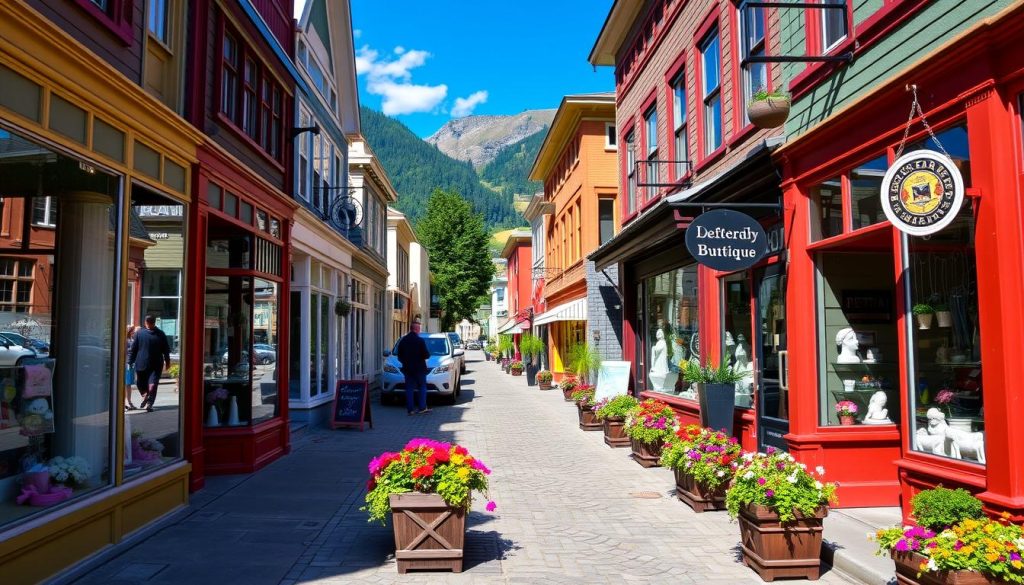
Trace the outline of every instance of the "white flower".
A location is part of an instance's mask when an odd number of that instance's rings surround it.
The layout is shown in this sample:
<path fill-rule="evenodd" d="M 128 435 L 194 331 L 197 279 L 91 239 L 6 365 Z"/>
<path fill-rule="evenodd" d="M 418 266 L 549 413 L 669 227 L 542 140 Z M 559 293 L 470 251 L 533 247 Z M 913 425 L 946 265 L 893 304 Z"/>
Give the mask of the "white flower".
<path fill-rule="evenodd" d="M 753 459 L 755 455 L 753 454 L 755 453 L 747 452 L 742 455 L 743 460 L 749 461 L 753 460 Z"/>
<path fill-rule="evenodd" d="M 815 470 L 819 475 L 823 475 L 825 472 L 825 471 L 824 467 L 819 465 L 819 466 L 816 467 Z"/>
<path fill-rule="evenodd" d="M 823 484 L 819 481 L 816 480 L 815 483 L 815 488 L 819 489 L 819 490 L 823 488 Z"/>
<path fill-rule="evenodd" d="M 748 480 L 753 478 L 754 476 L 753 472 L 752 471 L 748 471 L 747 473 L 743 475 L 743 479 L 744 479 Z"/>
<path fill-rule="evenodd" d="M 724 471 L 720 470 L 717 472 L 717 476 L 720 477 L 724 477 L 725 473 Z"/>
<path fill-rule="evenodd" d="M 934 560 L 933 558 L 929 557 L 927 563 L 927 568 L 932 571 L 937 571 L 938 569 L 937 565 Z"/>
<path fill-rule="evenodd" d="M 787 481 L 792 484 L 794 484 L 798 481 L 796 476 L 794 475 L 792 475 L 787 477 Z"/>
<path fill-rule="evenodd" d="M 801 463 L 797 465 L 799 465 L 799 466 L 802 470 L 806 470 L 807 467 L 806 464 L 802 463 Z"/>

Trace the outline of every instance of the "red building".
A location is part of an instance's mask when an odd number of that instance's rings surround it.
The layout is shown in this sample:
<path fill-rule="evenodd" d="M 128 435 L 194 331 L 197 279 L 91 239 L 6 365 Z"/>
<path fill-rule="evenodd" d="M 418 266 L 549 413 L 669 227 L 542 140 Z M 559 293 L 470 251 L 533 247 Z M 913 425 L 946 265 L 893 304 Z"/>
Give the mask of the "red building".
<path fill-rule="evenodd" d="M 534 313 L 531 248 L 531 232 L 517 230 L 510 234 L 500 254 L 507 262 L 507 303 L 509 319 L 499 327 L 497 333 L 511 335 L 516 345 L 515 358 L 520 359 L 518 344 L 523 332 L 530 331 Z"/>

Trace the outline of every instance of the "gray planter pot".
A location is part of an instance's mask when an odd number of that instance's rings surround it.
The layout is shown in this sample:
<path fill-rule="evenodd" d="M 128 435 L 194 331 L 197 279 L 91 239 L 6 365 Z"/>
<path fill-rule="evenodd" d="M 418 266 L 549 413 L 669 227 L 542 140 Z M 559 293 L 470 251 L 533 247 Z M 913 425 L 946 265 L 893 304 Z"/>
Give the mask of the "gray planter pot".
<path fill-rule="evenodd" d="M 532 364 L 531 362 L 526 365 L 526 374 L 528 386 L 535 386 L 537 383 L 536 378 L 536 374 L 540 371 L 540 367 Z"/>
<path fill-rule="evenodd" d="M 723 430 L 727 435 L 732 436 L 735 404 L 735 384 L 696 384 L 700 410 L 701 426 L 715 430 Z"/>

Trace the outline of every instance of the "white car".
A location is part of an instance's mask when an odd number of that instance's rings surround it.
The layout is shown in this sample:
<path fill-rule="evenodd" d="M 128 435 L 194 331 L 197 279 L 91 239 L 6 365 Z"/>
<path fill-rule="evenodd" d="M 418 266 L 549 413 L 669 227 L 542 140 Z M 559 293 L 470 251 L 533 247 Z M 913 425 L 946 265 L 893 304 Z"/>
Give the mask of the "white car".
<path fill-rule="evenodd" d="M 12 367 L 18 365 L 21 359 L 26 358 L 33 358 L 37 357 L 37 353 L 33 350 L 12 343 L 11 340 L 5 337 L 0 337 L 0 367 Z"/>
<path fill-rule="evenodd" d="M 464 354 L 463 350 L 454 347 L 445 333 L 421 333 L 420 335 L 426 342 L 430 357 L 427 361 L 428 372 L 427 377 L 427 388 L 428 396 L 432 394 L 444 396 L 450 404 L 454 404 L 460 391 L 461 374 L 458 365 Z M 401 370 L 402 364 L 394 354 L 398 344 L 397 342 L 392 351 L 385 351 L 386 360 L 383 367 L 381 401 L 385 404 L 391 401 L 404 402 L 405 388 L 405 377 Z"/>

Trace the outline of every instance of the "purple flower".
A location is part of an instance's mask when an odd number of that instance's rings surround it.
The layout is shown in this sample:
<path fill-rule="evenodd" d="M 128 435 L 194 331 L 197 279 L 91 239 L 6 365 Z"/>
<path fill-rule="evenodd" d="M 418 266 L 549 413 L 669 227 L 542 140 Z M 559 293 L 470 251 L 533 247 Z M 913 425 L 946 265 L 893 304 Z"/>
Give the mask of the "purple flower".
<path fill-rule="evenodd" d="M 771 455 L 775 453 L 776 451 L 775 447 L 769 446 L 766 449 L 766 454 Z"/>
<path fill-rule="evenodd" d="M 766 498 L 773 498 L 774 496 L 774 491 L 771 489 L 767 489 L 766 488 L 765 493 Z"/>
<path fill-rule="evenodd" d="M 762 486 L 766 484 L 766 481 L 764 477 L 759 477 L 757 480 L 758 485 Z"/>
<path fill-rule="evenodd" d="M 493 501 L 489 501 L 486 505 L 486 510 L 489 512 L 493 512 L 496 508 L 496 503 Z"/>
<path fill-rule="evenodd" d="M 781 471 L 785 469 L 785 464 L 781 462 L 780 462 L 776 464 L 776 468 Z"/>
<path fill-rule="evenodd" d="M 1015 552 L 1011 552 L 1008 558 L 1012 561 L 1021 561 L 1022 559 L 1021 555 L 1020 554 Z"/>
<path fill-rule="evenodd" d="M 897 551 L 904 552 L 910 550 L 907 540 L 901 539 L 896 543 L 895 548 Z"/>
<path fill-rule="evenodd" d="M 965 546 L 963 542 L 959 540 L 958 539 L 953 548 L 954 548 L 955 551 L 959 551 L 963 546 Z"/>
<path fill-rule="evenodd" d="M 702 457 L 702 456 L 698 451 L 694 450 L 690 450 L 687 454 L 689 458 L 695 461 L 700 461 Z"/>

